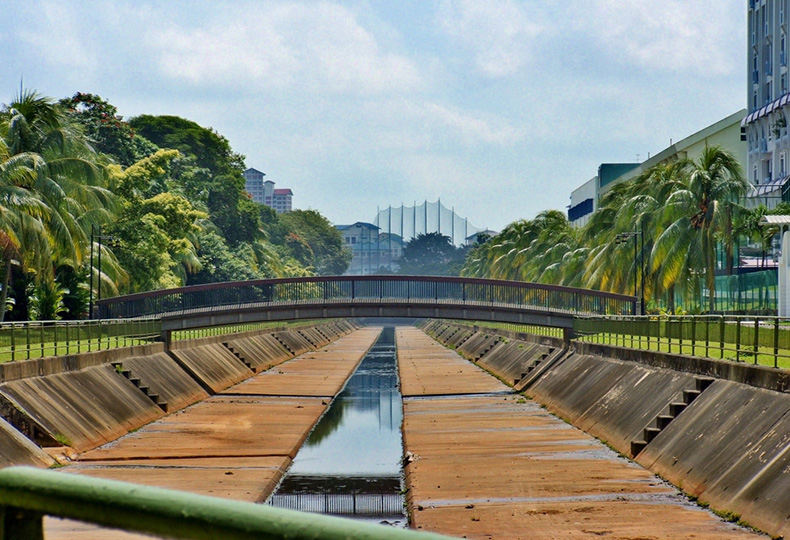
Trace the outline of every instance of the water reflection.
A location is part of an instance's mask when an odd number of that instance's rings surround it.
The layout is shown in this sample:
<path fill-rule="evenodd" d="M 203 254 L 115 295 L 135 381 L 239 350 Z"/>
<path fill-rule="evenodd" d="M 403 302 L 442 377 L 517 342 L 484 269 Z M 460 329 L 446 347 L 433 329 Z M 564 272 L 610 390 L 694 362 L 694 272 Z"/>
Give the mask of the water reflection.
<path fill-rule="evenodd" d="M 401 492 L 401 470 L 402 442 L 400 428 L 402 417 L 401 397 L 398 387 L 393 328 L 385 328 L 377 342 L 360 365 L 298 453 L 288 474 L 270 501 L 272 505 L 306 511 L 359 516 L 405 524 Z"/>

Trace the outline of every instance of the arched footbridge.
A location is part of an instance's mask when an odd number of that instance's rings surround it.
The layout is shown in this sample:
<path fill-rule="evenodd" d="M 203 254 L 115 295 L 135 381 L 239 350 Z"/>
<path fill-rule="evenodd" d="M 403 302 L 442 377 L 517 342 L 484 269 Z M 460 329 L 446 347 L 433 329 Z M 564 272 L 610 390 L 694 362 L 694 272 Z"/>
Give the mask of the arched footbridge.
<path fill-rule="evenodd" d="M 582 289 L 512 281 L 433 276 L 386 276 L 332 276 L 227 282 L 154 291 L 104 299 L 97 301 L 97 317 L 104 319 L 129 318 L 149 316 L 161 317 L 163 331 L 266 321 L 331 318 L 383 317 L 433 318 L 505 322 L 567 328 L 572 328 L 574 315 L 630 315 L 636 313 L 637 301 L 635 297 Z"/>

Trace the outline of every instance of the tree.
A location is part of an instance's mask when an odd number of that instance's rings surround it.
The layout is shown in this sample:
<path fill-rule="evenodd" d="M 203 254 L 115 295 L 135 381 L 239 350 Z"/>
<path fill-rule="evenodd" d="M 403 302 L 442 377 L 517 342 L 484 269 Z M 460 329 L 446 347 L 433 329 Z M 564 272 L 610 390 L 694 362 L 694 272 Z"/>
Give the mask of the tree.
<path fill-rule="evenodd" d="M 400 268 L 398 273 L 408 275 L 459 275 L 466 251 L 455 247 L 449 237 L 435 232 L 424 234 L 419 234 L 405 245 L 402 256 L 398 261 Z"/>
<path fill-rule="evenodd" d="M 117 108 L 98 96 L 93 94 L 79 92 L 70 98 L 61 99 L 60 103 L 70 117 L 82 125 L 93 146 L 97 151 L 110 156 L 118 163 L 126 167 L 130 166 L 139 160 L 152 154 L 157 150 L 156 146 L 146 139 L 137 135 L 135 131 L 117 112 Z"/>
<path fill-rule="evenodd" d="M 227 139 L 211 129 L 205 128 L 192 121 L 175 116 L 160 116 L 143 115 L 130 119 L 129 124 L 138 133 L 161 148 L 167 148 L 179 150 L 184 156 L 194 156 L 198 167 L 205 168 L 215 175 L 230 174 L 239 176 L 244 170 L 244 156 L 233 152 Z"/>
<path fill-rule="evenodd" d="M 745 195 L 747 184 L 742 175 L 740 164 L 734 156 L 717 146 L 706 146 L 697 161 L 682 161 L 683 186 L 673 191 L 667 200 L 662 219 L 667 225 L 656 239 L 653 251 L 653 268 L 661 268 L 665 280 L 677 279 L 690 272 L 704 275 L 709 295 L 709 311 L 715 310 L 715 292 L 716 250 L 718 240 L 724 242 L 727 253 L 732 253 L 732 233 L 733 213 L 738 206 L 738 201 Z"/>
<path fill-rule="evenodd" d="M 315 210 L 294 210 L 280 216 L 280 221 L 285 229 L 294 237 L 301 239 L 309 246 L 312 256 L 307 265 L 313 267 L 318 275 L 342 275 L 349 266 L 352 256 L 351 251 L 344 246 L 342 234 L 327 219 Z"/>
<path fill-rule="evenodd" d="M 25 190 L 27 201 L 37 200 L 35 215 L 25 212 L 17 214 L 14 249 L 21 271 L 34 274 L 38 285 L 54 292 L 55 267 L 68 266 L 77 269 L 84 264 L 89 246 L 89 232 L 92 225 L 106 223 L 111 219 L 115 204 L 114 196 L 104 185 L 102 170 L 98 164 L 99 158 L 89 143 L 80 126 L 66 115 L 62 107 L 50 99 L 31 91 L 22 91 L 11 104 L 4 106 L 0 114 L 0 130 L 3 140 L 3 159 L 6 166 L 13 162 L 12 157 L 27 163 L 24 174 L 14 174 L 15 188 Z M 7 251 L 5 278 L 11 279 L 11 251 Z M 6 171 L 6 179 L 14 171 L 20 173 L 22 169 L 11 168 Z M 8 288 L 8 281 L 3 284 L 4 296 Z"/>

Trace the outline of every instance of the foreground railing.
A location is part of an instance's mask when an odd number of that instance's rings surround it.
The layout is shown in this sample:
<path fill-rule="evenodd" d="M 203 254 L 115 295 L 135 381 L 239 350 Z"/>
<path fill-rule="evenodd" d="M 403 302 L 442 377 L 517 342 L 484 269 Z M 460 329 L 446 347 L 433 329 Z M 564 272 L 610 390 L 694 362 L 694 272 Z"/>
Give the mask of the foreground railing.
<path fill-rule="evenodd" d="M 449 537 L 343 519 L 279 509 L 270 506 L 239 502 L 119 482 L 24 467 L 12 467 L 0 471 L 0 499 L 2 522 L 0 526 L 0 539 L 43 540 L 43 519 L 45 515 L 77 520 L 111 528 L 168 538 L 202 540 L 214 539 L 231 540 L 322 540 L 441 540 Z"/>
<path fill-rule="evenodd" d="M 0 362 L 73 354 L 143 344 L 159 339 L 161 332 L 161 321 L 157 318 L 123 319 L 80 321 L 36 321 L 0 323 Z"/>
<path fill-rule="evenodd" d="M 208 284 L 149 292 L 104 299 L 97 303 L 98 317 L 108 319 L 186 313 L 221 308 L 294 304 L 371 303 L 396 303 L 401 302 L 431 304 L 448 303 L 461 306 L 485 306 L 524 309 L 536 309 L 567 314 L 609 314 L 626 315 L 635 313 L 636 298 L 612 293 L 532 283 L 481 279 L 429 276 L 325 276 Z"/>
<path fill-rule="evenodd" d="M 775 367 L 790 368 L 790 319 L 777 317 L 763 317 L 711 315 L 704 316 L 634 317 L 578 317 L 574 319 L 574 333 L 580 341 L 687 355 L 726 359 Z"/>

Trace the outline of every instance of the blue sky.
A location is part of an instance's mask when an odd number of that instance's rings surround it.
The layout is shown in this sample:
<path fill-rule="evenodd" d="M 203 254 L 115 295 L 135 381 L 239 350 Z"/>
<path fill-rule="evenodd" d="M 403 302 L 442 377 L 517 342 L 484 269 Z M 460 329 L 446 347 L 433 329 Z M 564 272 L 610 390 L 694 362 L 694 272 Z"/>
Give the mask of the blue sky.
<path fill-rule="evenodd" d="M 376 208 L 438 199 L 478 226 L 496 229 L 549 208 L 566 209 L 571 191 L 594 175 L 600 162 L 637 161 L 745 106 L 745 0 L 529 0 L 468 0 L 229 1 L 5 0 L 0 21 L 0 102 L 10 102 L 21 84 L 53 97 L 67 97 L 78 91 L 98 94 L 113 103 L 126 118 L 141 114 L 172 114 L 186 117 L 225 135 L 251 166 L 263 171 L 280 187 L 292 187 L 296 207 L 318 209 L 335 223 L 374 219 Z"/>

